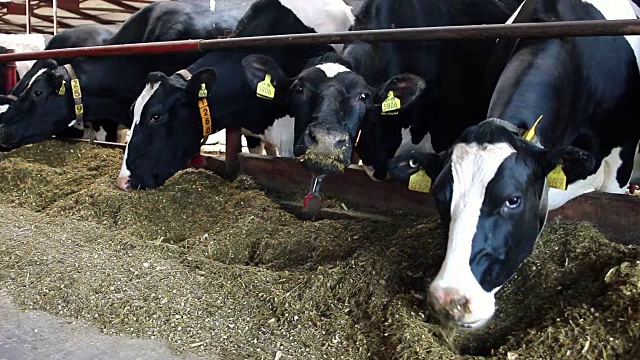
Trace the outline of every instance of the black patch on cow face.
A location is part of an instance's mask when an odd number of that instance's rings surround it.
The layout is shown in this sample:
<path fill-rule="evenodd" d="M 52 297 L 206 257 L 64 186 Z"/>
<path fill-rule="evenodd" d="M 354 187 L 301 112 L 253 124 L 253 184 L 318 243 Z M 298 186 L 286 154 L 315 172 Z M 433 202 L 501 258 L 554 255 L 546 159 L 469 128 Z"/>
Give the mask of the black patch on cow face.
<path fill-rule="evenodd" d="M 0 127 L 0 146 L 6 150 L 17 148 L 23 145 L 42 141 L 67 129 L 70 123 L 75 117 L 69 80 L 64 69 L 58 68 L 54 61 L 50 61 L 49 65 L 13 103 L 3 115 Z M 60 95 L 59 91 L 66 77 L 66 86 L 65 95 Z"/>
<path fill-rule="evenodd" d="M 516 153 L 506 158 L 487 187 L 472 245 L 471 255 L 469 263 L 473 275 L 485 291 L 490 292 L 506 283 L 515 273 L 526 257 L 530 254 L 543 226 L 547 208 L 541 209 L 541 199 L 543 195 L 544 175 L 530 158 L 539 156 L 533 153 L 529 154 Z"/>
<path fill-rule="evenodd" d="M 199 118 L 196 104 L 188 103 L 187 84 L 183 79 L 177 76 L 167 77 L 159 73 L 155 73 L 148 78 L 159 83 L 158 87 L 146 103 L 140 115 L 140 121 L 135 126 L 128 144 L 128 151 L 126 159 L 126 166 L 130 173 L 129 182 L 132 189 L 142 189 L 155 188 L 164 184 L 166 180 L 178 171 L 184 168 L 188 161 L 199 152 L 200 144 L 202 137 L 202 125 L 195 120 Z"/>

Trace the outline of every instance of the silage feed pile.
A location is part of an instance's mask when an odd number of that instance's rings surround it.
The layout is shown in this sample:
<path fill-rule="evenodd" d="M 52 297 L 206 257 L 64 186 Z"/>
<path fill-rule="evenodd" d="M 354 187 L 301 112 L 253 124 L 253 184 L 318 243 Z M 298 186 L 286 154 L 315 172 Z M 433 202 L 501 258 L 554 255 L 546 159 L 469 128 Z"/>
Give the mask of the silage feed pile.
<path fill-rule="evenodd" d="M 498 293 L 498 311 L 495 320 L 484 331 L 455 333 L 442 329 L 428 310 L 425 288 L 441 264 L 445 244 L 438 220 L 392 215 L 392 221 L 350 220 L 303 221 L 284 211 L 245 176 L 231 183 L 205 171 L 187 170 L 178 174 L 160 189 L 125 193 L 114 186 L 121 159 L 121 151 L 88 145 L 49 141 L 0 155 L 0 291 L 9 295 L 18 306 L 89 321 L 104 332 L 166 341 L 177 354 L 190 353 L 213 359 L 275 359 L 279 352 L 282 359 L 458 359 L 479 356 L 514 359 L 582 358 L 587 359 L 640 359 L 640 257 L 638 249 L 612 244 L 587 224 L 549 224 L 531 257 L 509 284 Z"/>

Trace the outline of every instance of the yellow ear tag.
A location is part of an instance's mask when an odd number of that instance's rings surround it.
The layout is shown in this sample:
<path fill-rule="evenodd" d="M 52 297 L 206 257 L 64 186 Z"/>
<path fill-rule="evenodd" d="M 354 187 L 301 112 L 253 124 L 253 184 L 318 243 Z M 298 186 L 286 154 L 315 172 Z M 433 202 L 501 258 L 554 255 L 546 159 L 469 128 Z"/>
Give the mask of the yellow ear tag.
<path fill-rule="evenodd" d="M 540 116 L 536 121 L 532 127 L 523 135 L 524 139 L 528 141 L 531 141 L 535 135 L 535 132 L 538 124 L 543 117 L 543 115 L 540 115 Z"/>
<path fill-rule="evenodd" d="M 549 188 L 554 188 L 563 190 L 567 190 L 567 179 L 560 163 L 547 175 L 547 180 Z"/>
<path fill-rule="evenodd" d="M 382 114 L 385 115 L 394 115 L 398 113 L 399 112 L 395 111 L 401 108 L 401 103 L 399 99 L 395 97 L 393 91 L 389 91 L 387 99 L 382 103 Z"/>
<path fill-rule="evenodd" d="M 415 191 L 426 193 L 429 193 L 430 191 L 432 181 L 430 177 L 426 173 L 424 169 L 421 169 L 415 174 L 410 177 L 409 184 L 409 189 Z"/>
<path fill-rule="evenodd" d="M 65 84 L 66 86 L 66 82 L 67 81 L 63 80 L 60 88 L 58 92 L 59 95 L 65 95 L 66 91 Z"/>
<path fill-rule="evenodd" d="M 76 115 L 79 115 L 83 113 L 83 104 L 76 104 L 75 107 L 75 111 Z"/>
<path fill-rule="evenodd" d="M 265 80 L 264 80 L 259 83 L 258 82 L 257 88 L 256 95 L 261 98 L 271 100 L 274 98 L 275 94 L 275 89 L 273 85 L 271 83 L 271 75 L 267 73 L 265 76 Z"/>
<path fill-rule="evenodd" d="M 208 94 L 206 87 L 204 83 L 202 83 L 198 95 L 199 98 L 206 98 Z"/>

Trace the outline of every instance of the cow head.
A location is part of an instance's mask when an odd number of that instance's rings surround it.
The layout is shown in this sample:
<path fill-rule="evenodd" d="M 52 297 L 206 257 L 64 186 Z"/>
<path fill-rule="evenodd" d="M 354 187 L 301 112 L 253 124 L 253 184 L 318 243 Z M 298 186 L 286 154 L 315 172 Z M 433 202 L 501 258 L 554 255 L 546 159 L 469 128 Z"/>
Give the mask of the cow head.
<path fill-rule="evenodd" d="M 567 178 L 567 184 L 586 177 L 594 168 L 595 161 L 591 155 L 577 148 L 568 146 L 547 150 L 524 139 L 519 131 L 515 133 L 492 120 L 488 120 L 466 130 L 451 148 L 439 154 L 407 152 L 392 159 L 388 167 L 392 177 L 406 181 L 421 168 L 433 179 L 431 191 L 443 224 L 448 230 L 448 244 L 444 263 L 430 286 L 430 302 L 443 319 L 464 328 L 476 328 L 482 326 L 493 316 L 495 308 L 494 294 L 509 280 L 530 253 L 543 228 L 547 213 L 547 175 L 560 164 Z"/>
<path fill-rule="evenodd" d="M 314 62 L 294 78 L 287 78 L 273 59 L 262 55 L 249 55 L 242 61 L 250 85 L 255 88 L 268 77 L 281 86 L 277 91 L 288 93 L 286 99 L 290 114 L 295 117 L 294 136 L 294 155 L 300 159 L 305 169 L 318 175 L 341 173 L 350 163 L 352 150 L 363 119 L 368 111 L 381 111 L 382 103 L 391 95 L 400 101 L 395 111 L 399 111 L 411 104 L 424 88 L 424 81 L 418 77 L 410 74 L 398 75 L 390 79 L 378 88 L 373 88 L 358 74 L 350 70 L 348 63 L 335 54 L 331 54 Z"/>
<path fill-rule="evenodd" d="M 190 159 L 198 154 L 203 136 L 203 126 L 198 111 L 197 100 L 202 86 L 209 90 L 215 85 L 216 73 L 213 68 L 205 68 L 196 73 L 188 80 L 178 75 L 168 77 L 159 71 L 148 74 L 146 87 L 133 105 L 132 111 L 133 121 L 130 134 L 117 184 L 121 189 L 144 189 L 158 187 L 165 183 L 168 178 L 185 167 Z"/>
<path fill-rule="evenodd" d="M 10 150 L 26 144 L 33 143 L 44 140 L 66 129 L 73 124 L 75 116 L 69 81 L 64 79 L 68 77 L 64 69 L 58 67 L 56 62 L 52 60 L 47 60 L 44 67 L 32 78 L 24 92 L 11 104 L 3 114 L 0 126 L 0 147 L 4 150 Z"/>

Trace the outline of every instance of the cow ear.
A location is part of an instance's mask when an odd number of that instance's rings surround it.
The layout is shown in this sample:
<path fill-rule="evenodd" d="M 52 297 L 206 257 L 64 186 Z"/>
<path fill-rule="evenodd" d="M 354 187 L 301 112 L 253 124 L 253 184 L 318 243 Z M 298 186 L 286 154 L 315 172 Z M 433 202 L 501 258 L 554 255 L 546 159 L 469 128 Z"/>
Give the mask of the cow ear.
<path fill-rule="evenodd" d="M 0 95 L 0 105 L 11 105 L 15 102 L 15 98 L 12 98 L 5 95 Z"/>
<path fill-rule="evenodd" d="M 435 179 L 442 171 L 444 167 L 444 153 L 432 153 L 413 151 L 409 151 L 400 154 L 391 159 L 388 163 L 387 169 L 391 178 L 404 182 L 409 182 L 410 177 L 421 170 L 425 170 L 426 174 L 432 179 Z"/>
<path fill-rule="evenodd" d="M 251 88 L 255 90 L 258 97 L 273 99 L 280 93 L 284 93 L 289 87 L 292 81 L 286 75 L 275 61 L 271 57 L 255 54 L 245 57 L 241 63 L 245 71 L 246 78 Z M 269 82 L 273 88 L 273 93 L 270 93 Z"/>
<path fill-rule="evenodd" d="M 374 102 L 377 106 L 381 106 L 382 113 L 396 113 L 397 111 L 405 109 L 413 103 L 422 93 L 426 86 L 425 81 L 421 78 L 412 74 L 401 74 L 393 77 L 380 87 L 377 90 Z"/>
<path fill-rule="evenodd" d="M 207 97 L 209 93 L 213 88 L 217 79 L 217 74 L 214 68 L 208 68 L 202 69 L 195 73 L 189 81 L 188 80 L 186 91 L 189 99 L 198 98 L 203 98 Z"/>
<path fill-rule="evenodd" d="M 51 70 L 56 70 L 59 66 L 55 60 L 50 59 L 46 59 L 44 60 L 43 61 L 43 68 L 45 68 Z"/>
<path fill-rule="evenodd" d="M 64 85 L 64 75 L 61 73 L 57 71 L 51 71 L 51 75 L 50 78 L 52 89 L 54 89 L 57 93 Z"/>
<path fill-rule="evenodd" d="M 153 84 L 161 82 L 167 79 L 167 77 L 163 72 L 155 71 L 156 72 L 151 72 L 147 75 L 146 82 L 149 83 Z"/>
<path fill-rule="evenodd" d="M 543 165 L 542 170 L 545 177 L 559 166 L 560 164 L 567 180 L 567 185 L 578 180 L 584 179 L 595 172 L 596 163 L 595 156 L 589 152 L 583 150 L 573 146 L 566 146 L 544 152 L 542 161 Z"/>

